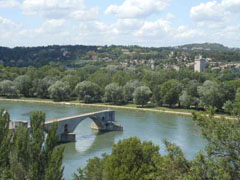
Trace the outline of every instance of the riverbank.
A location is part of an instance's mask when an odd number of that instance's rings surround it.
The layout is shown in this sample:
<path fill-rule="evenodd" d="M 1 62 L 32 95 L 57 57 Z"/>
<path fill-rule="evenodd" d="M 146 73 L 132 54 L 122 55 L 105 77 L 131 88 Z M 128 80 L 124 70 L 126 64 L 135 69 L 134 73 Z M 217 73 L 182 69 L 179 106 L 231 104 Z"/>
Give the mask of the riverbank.
<path fill-rule="evenodd" d="M 191 117 L 193 112 L 198 112 L 197 110 L 177 109 L 173 109 L 162 107 L 148 107 L 140 108 L 133 104 L 121 105 L 113 105 L 101 103 L 89 104 L 84 103 L 75 101 L 63 102 L 55 102 L 51 100 L 47 99 L 28 98 L 14 99 L 0 98 L 0 101 L 22 102 L 37 103 L 45 103 L 49 104 L 66 105 L 83 106 L 96 107 L 100 107 L 108 109 L 120 109 L 129 110 L 150 112 L 159 113 L 164 113 L 176 115 L 187 116 Z M 224 115 L 218 115 L 220 114 L 214 116 L 217 118 L 221 118 L 224 117 L 228 119 L 235 119 L 235 118 L 230 116 Z"/>

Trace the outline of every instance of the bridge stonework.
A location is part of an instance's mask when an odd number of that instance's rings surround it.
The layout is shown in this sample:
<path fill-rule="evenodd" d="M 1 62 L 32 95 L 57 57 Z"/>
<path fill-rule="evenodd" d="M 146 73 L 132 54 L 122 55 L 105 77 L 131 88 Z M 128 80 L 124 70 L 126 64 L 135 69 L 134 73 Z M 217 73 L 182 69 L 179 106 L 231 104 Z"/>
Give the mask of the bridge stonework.
<path fill-rule="evenodd" d="M 115 121 L 115 111 L 107 110 L 103 111 L 96 112 L 83 114 L 80 115 L 63 118 L 45 122 L 45 131 L 48 132 L 54 123 L 58 123 L 57 133 L 59 136 L 59 142 L 64 143 L 68 142 L 72 142 L 76 140 L 75 137 L 74 131 L 79 124 L 80 123 L 84 120 L 88 118 L 92 119 L 94 123 L 90 126 L 94 129 L 96 129 L 100 131 L 121 131 L 123 130 L 122 126 Z"/>

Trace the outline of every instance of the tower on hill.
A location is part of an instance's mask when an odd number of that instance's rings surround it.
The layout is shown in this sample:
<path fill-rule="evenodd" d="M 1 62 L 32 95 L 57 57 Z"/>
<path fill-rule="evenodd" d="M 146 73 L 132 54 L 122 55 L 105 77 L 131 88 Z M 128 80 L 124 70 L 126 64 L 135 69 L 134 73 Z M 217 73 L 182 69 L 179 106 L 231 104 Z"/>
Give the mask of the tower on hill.
<path fill-rule="evenodd" d="M 200 55 L 196 57 L 195 58 L 194 71 L 197 72 L 204 72 L 206 63 L 204 57 L 203 59 L 201 55 Z"/>

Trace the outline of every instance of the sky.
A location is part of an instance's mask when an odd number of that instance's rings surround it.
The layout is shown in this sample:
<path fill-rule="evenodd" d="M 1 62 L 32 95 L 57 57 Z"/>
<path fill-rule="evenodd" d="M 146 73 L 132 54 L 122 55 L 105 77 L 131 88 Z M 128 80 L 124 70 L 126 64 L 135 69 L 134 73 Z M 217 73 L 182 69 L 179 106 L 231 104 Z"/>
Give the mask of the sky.
<path fill-rule="evenodd" d="M 0 46 L 14 47 L 19 46 L 29 46 L 64 45 L 74 45 L 78 44 L 87 45 L 137 45 L 149 47 L 157 47 L 174 46 L 192 43 L 202 43 L 206 42 L 215 43 L 220 43 L 230 47 L 240 47 L 240 0 L 142 0 L 44 0 L 0 0 Z"/>

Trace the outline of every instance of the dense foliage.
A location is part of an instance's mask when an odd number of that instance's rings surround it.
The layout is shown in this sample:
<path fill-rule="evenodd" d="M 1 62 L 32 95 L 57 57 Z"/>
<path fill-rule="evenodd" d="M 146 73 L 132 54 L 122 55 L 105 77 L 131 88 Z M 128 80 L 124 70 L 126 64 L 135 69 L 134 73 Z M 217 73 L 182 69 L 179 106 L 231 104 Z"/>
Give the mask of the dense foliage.
<path fill-rule="evenodd" d="M 63 151 L 63 147 L 56 147 L 57 145 L 58 137 L 56 133 L 57 125 L 58 124 L 54 124 L 48 134 L 47 138 L 45 138 L 44 127 L 45 118 L 45 114 L 41 112 L 33 112 L 30 118 L 31 129 L 23 128 L 25 127 L 20 126 L 15 130 L 9 130 L 10 115 L 4 110 L 0 110 L 0 179 L 3 180 L 59 180 L 63 179 L 63 169 L 62 165 Z"/>
<path fill-rule="evenodd" d="M 240 176 L 240 120 L 232 121 L 225 119 L 215 119 L 212 112 L 209 116 L 198 114 L 194 114 L 194 118 L 201 129 L 203 137 L 208 140 L 205 153 L 199 152 L 193 160 L 187 160 L 184 155 L 181 149 L 174 144 L 169 143 L 168 141 L 164 140 L 166 151 L 166 155 L 159 154 L 159 147 L 149 142 L 141 142 L 138 138 L 134 137 L 120 141 L 114 146 L 110 155 L 104 154 L 102 158 L 95 157 L 95 158 L 89 160 L 87 166 L 83 169 L 79 169 L 78 173 L 74 174 L 74 180 L 131 180 L 171 180 L 175 179 L 184 180 L 238 180 Z"/>
<path fill-rule="evenodd" d="M 102 102 L 120 105 L 121 104 L 134 103 L 138 105 L 164 106 L 190 108 L 205 108 L 215 106 L 219 111 L 223 111 L 232 115 L 239 106 L 239 104 L 240 72 L 234 72 L 230 70 L 220 71 L 209 71 L 202 73 L 198 73 L 194 72 L 190 69 L 180 69 L 180 71 L 170 70 L 157 70 L 153 71 L 145 67 L 121 67 L 117 65 L 104 65 L 106 64 L 97 65 L 89 64 L 84 67 L 71 69 L 52 64 L 51 66 L 44 66 L 40 68 L 30 67 L 26 68 L 6 67 L 0 66 L 0 96 L 8 98 L 27 97 L 33 97 L 49 99 L 56 101 L 62 101 L 77 100 L 87 103 L 93 103 Z"/>

